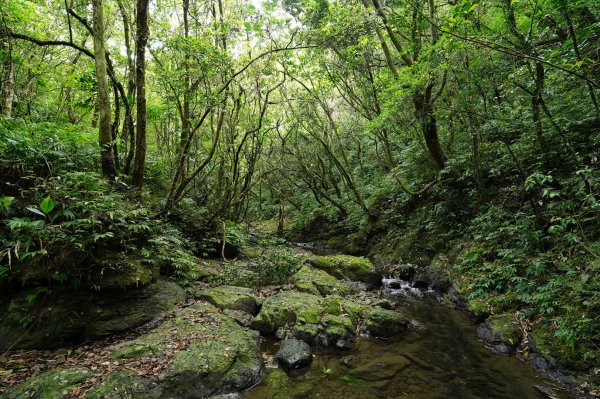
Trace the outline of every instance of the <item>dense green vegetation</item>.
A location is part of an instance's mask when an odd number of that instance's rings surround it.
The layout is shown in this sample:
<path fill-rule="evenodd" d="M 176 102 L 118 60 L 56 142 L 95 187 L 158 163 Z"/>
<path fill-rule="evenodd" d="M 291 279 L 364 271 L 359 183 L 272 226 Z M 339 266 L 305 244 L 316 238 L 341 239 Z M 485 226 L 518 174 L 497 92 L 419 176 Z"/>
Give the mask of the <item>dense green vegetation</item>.
<path fill-rule="evenodd" d="M 490 313 L 515 312 L 531 334 L 543 330 L 545 341 L 564 369 L 587 374 L 600 360 L 600 106 L 600 8 L 594 0 L 458 0 L 421 2 L 410 0 L 163 1 L 127 0 L 44 2 L 33 0 L 0 2 L 0 288 L 5 294 L 36 287 L 41 295 L 60 287 L 101 289 L 120 281 L 123 287 L 148 283 L 161 274 L 187 284 L 207 274 L 198 258 L 238 258 L 251 225 L 295 240 L 320 240 L 354 254 L 369 255 L 381 263 L 426 265 L 449 276 L 473 308 Z M 248 276 L 233 260 L 215 282 L 250 286 L 282 283 L 303 265 L 284 249 L 268 249 L 279 242 L 259 242 L 260 269 Z"/>

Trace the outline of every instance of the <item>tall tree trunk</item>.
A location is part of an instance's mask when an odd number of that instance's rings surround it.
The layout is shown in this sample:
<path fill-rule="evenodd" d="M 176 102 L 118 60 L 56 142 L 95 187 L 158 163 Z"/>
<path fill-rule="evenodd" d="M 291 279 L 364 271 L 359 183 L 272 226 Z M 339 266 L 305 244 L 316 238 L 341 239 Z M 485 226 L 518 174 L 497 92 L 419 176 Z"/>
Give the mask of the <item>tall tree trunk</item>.
<path fill-rule="evenodd" d="M 4 73 L 2 85 L 2 102 L 0 105 L 0 113 L 10 117 L 12 113 L 13 100 L 16 81 L 16 70 L 15 65 L 12 59 L 12 47 L 10 42 L 7 47 L 7 57 L 4 63 Z"/>
<path fill-rule="evenodd" d="M 116 171 L 112 149 L 111 116 L 111 110 L 107 78 L 107 69 L 104 36 L 104 21 L 102 0 L 92 0 L 93 10 L 94 53 L 98 91 L 99 136 L 100 153 L 101 157 L 102 173 L 105 178 L 114 179 Z"/>
<path fill-rule="evenodd" d="M 136 32 L 137 34 L 136 43 L 136 87 L 137 99 L 136 97 L 137 119 L 136 144 L 133 177 L 133 184 L 138 187 L 143 186 L 143 181 L 146 150 L 146 106 L 145 83 L 145 51 L 149 33 L 148 24 L 148 10 L 149 0 L 137 0 Z"/>
<path fill-rule="evenodd" d="M 127 70 L 127 98 L 124 100 L 129 103 L 125 108 L 125 114 L 121 136 L 124 143 L 124 148 L 127 153 L 123 165 L 123 173 L 129 176 L 132 161 L 134 157 L 135 145 L 135 130 L 133 121 L 132 108 L 135 95 L 135 66 L 133 58 L 133 52 L 131 48 L 130 29 L 130 25 L 128 15 L 122 0 L 116 0 L 120 11 L 123 24 L 128 69 Z"/>

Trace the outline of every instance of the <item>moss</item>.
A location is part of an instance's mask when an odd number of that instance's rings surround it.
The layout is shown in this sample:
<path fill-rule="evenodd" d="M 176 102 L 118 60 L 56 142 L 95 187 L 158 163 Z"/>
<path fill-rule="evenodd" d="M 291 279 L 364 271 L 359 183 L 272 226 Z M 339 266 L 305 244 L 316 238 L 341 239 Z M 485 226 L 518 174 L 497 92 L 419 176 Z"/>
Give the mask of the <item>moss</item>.
<path fill-rule="evenodd" d="M 258 299 L 252 290 L 244 287 L 226 286 L 221 286 L 201 291 L 195 295 L 197 299 L 203 299 L 222 309 L 240 310 L 252 314 L 256 314 L 258 310 Z"/>
<path fill-rule="evenodd" d="M 130 347 L 151 348 L 157 357 L 172 351 L 173 342 L 187 343 L 186 349 L 176 352 L 165 372 L 166 377 L 160 386 L 167 397 L 189 397 L 191 391 L 198 397 L 208 396 L 223 389 L 242 390 L 257 383 L 264 373 L 264 368 L 255 336 L 250 332 L 242 329 L 233 319 L 221 313 L 210 304 L 198 303 L 180 311 L 177 315 L 153 330 L 130 342 Z M 148 353 L 141 350 L 137 355 L 141 356 Z M 134 358 L 135 352 L 129 352 Z"/>
<path fill-rule="evenodd" d="M 326 315 L 321 319 L 321 323 L 325 328 L 326 335 L 331 336 L 341 336 L 349 333 L 353 333 L 355 326 L 352 320 L 346 316 Z"/>
<path fill-rule="evenodd" d="M 350 288 L 339 281 L 334 277 L 323 271 L 315 269 L 309 266 L 303 266 L 297 273 L 292 276 L 290 280 L 296 287 L 300 291 L 316 295 L 320 294 L 325 295 L 329 295 L 335 293 L 343 295 L 351 292 Z"/>
<path fill-rule="evenodd" d="M 338 295 L 332 295 L 325 297 L 322 301 L 322 306 L 325 313 L 333 315 L 347 314 L 356 324 L 363 315 L 365 311 L 364 307 L 350 300 L 343 298 Z"/>
<path fill-rule="evenodd" d="M 269 297 L 265 300 L 259 313 L 252 323 L 252 327 L 264 334 L 272 334 L 280 327 L 299 321 L 305 323 L 318 323 L 321 316 L 321 300 L 318 296 L 306 293 L 292 292 L 282 292 L 282 293 Z"/>
<path fill-rule="evenodd" d="M 315 267 L 324 270 L 335 277 L 372 283 L 378 280 L 378 276 L 372 263 L 367 258 L 344 255 L 333 255 L 331 256 L 316 256 L 308 259 L 309 263 Z"/>
<path fill-rule="evenodd" d="M 113 261 L 106 261 L 104 266 L 102 275 L 98 280 L 100 289 L 110 289 L 114 288 L 121 289 L 144 286 L 156 281 L 158 277 L 158 268 L 148 266 L 138 259 L 135 258 L 131 255 L 124 254 Z"/>
<path fill-rule="evenodd" d="M 289 327 L 295 337 L 312 345 L 333 346 L 346 349 L 351 348 L 355 342 L 354 336 L 357 325 L 364 312 L 363 307 L 337 295 L 333 295 L 323 298 L 311 294 L 292 292 L 283 292 L 265 300 L 259 314 L 253 322 L 253 327 L 265 334 L 272 334 L 279 329 Z"/>
<path fill-rule="evenodd" d="M 69 392 L 78 384 L 89 378 L 92 374 L 87 368 L 81 367 L 75 367 L 71 368 L 58 370 L 52 370 L 44 373 L 36 377 L 32 377 L 23 383 L 8 390 L 2 397 L 4 399 L 60 399 L 69 397 Z"/>
<path fill-rule="evenodd" d="M 499 339 L 503 341 L 508 342 L 512 345 L 515 345 L 522 340 L 522 332 L 518 326 L 515 317 L 511 314 L 503 314 L 501 315 L 495 315 L 490 317 L 487 321 L 487 323 L 490 327 L 492 331 Z"/>
<path fill-rule="evenodd" d="M 130 370 L 123 370 L 104 378 L 102 382 L 86 393 L 86 399 L 159 399 L 163 391 L 157 385 L 150 380 L 139 376 Z"/>
<path fill-rule="evenodd" d="M 472 299 L 474 300 L 469 300 L 467 304 L 467 308 L 478 320 L 485 319 L 489 314 L 488 306 L 486 302 L 482 300 L 478 299 Z"/>
<path fill-rule="evenodd" d="M 316 344 L 318 336 L 322 329 L 318 324 L 311 323 L 307 324 L 302 323 L 298 323 L 294 325 L 293 331 L 293 335 L 297 338 L 311 344 Z"/>
<path fill-rule="evenodd" d="M 376 307 L 369 309 L 365 321 L 365 326 L 368 332 L 373 335 L 379 337 L 391 337 L 400 334 L 406 330 L 409 323 L 406 318 L 399 313 L 389 310 Z"/>
<path fill-rule="evenodd" d="M 128 359 L 133 358 L 140 357 L 145 355 L 154 353 L 156 351 L 154 347 L 150 345 L 134 343 L 135 344 L 127 344 L 121 345 L 113 351 L 112 356 L 115 359 Z"/>

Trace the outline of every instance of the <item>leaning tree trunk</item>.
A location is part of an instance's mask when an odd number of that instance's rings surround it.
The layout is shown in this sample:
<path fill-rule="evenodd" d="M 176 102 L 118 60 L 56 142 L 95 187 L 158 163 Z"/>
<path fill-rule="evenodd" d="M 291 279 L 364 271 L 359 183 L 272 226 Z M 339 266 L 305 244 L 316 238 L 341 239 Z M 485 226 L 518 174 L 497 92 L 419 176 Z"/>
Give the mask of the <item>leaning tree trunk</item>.
<path fill-rule="evenodd" d="M 94 53 L 96 70 L 96 77 L 98 89 L 98 95 L 99 131 L 99 140 L 101 159 L 102 171 L 104 178 L 115 179 L 116 171 L 112 148 L 111 110 L 107 78 L 107 70 L 105 46 L 104 35 L 104 21 L 102 0 L 92 0 L 93 10 Z"/>
<path fill-rule="evenodd" d="M 435 115 L 435 107 L 431 98 L 431 93 L 432 87 L 430 85 L 423 91 L 418 89 L 413 96 L 413 101 L 415 108 L 415 113 L 416 119 L 420 122 L 425 143 L 433 160 L 438 168 L 441 169 L 445 168 L 446 157 L 442 149 L 439 139 L 437 123 Z"/>
<path fill-rule="evenodd" d="M 144 173 L 146 150 L 146 106 L 145 83 L 145 50 L 149 35 L 148 20 L 148 8 L 149 0 L 137 0 L 137 7 L 136 30 L 137 35 L 136 44 L 136 95 L 137 120 L 136 143 L 133 176 L 133 184 L 138 187 L 142 187 Z"/>

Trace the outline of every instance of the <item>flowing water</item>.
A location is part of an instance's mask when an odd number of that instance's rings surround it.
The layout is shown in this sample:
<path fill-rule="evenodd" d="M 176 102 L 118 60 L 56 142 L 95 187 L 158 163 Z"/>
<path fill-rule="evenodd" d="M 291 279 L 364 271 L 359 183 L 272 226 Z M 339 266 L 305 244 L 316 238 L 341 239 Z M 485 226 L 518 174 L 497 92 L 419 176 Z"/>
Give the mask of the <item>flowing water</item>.
<path fill-rule="evenodd" d="M 550 386 L 550 382 L 545 381 L 532 369 L 514 357 L 503 357 L 490 352 L 477 338 L 474 323 L 462 312 L 454 310 L 436 300 L 435 296 L 412 289 L 406 282 L 384 281 L 385 293 L 401 300 L 397 310 L 408 318 L 417 320 L 422 324 L 408 330 L 403 336 L 389 340 L 383 340 L 361 337 L 355 350 L 347 352 L 317 351 L 309 369 L 298 375 L 289 376 L 272 362 L 264 381 L 243 394 L 247 399 L 292 399 L 297 398 L 350 399 L 389 398 L 441 399 L 458 398 L 539 399 L 546 398 L 534 385 Z M 277 350 L 277 342 L 265 339 L 262 350 L 273 355 Z"/>

